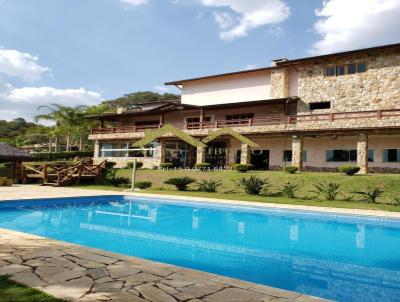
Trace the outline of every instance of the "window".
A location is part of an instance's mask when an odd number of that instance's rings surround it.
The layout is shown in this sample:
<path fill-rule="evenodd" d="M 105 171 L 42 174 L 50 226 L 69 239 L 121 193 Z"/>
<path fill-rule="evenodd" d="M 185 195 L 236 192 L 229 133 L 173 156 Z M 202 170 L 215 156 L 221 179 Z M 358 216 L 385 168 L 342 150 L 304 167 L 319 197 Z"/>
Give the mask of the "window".
<path fill-rule="evenodd" d="M 353 149 L 349 150 L 327 150 L 326 153 L 326 161 L 329 162 L 353 162 L 357 161 L 357 150 Z M 369 163 L 374 161 L 374 150 L 369 148 L 368 153 L 368 159 Z"/>
<path fill-rule="evenodd" d="M 283 153 L 283 161 L 286 162 L 291 162 L 292 160 L 292 150 L 284 150 Z M 308 158 L 308 154 L 307 150 L 303 150 L 302 160 L 303 162 L 307 162 Z"/>
<path fill-rule="evenodd" d="M 310 103 L 309 106 L 310 110 L 325 109 L 330 109 L 331 107 L 331 103 L 329 102 L 313 102 L 315 103 Z"/>
<path fill-rule="evenodd" d="M 374 151 L 373 149 L 369 149 L 368 152 L 368 162 L 373 162 L 374 160 Z"/>
<path fill-rule="evenodd" d="M 400 149 L 384 149 L 383 152 L 383 161 L 386 162 L 400 162 Z"/>
<path fill-rule="evenodd" d="M 356 161 L 357 157 L 357 150 L 327 150 L 326 153 L 326 161 L 331 162 L 343 162 Z"/>
<path fill-rule="evenodd" d="M 249 119 L 254 117 L 254 113 L 245 113 L 241 114 L 238 114 L 226 115 L 226 120 L 244 120 Z"/>
<path fill-rule="evenodd" d="M 288 162 L 292 161 L 292 150 L 284 150 L 283 153 L 283 160 L 284 162 Z"/>
<path fill-rule="evenodd" d="M 200 117 L 189 117 L 185 119 L 188 124 L 193 123 L 199 123 L 200 121 Z M 212 117 L 210 116 L 206 116 L 205 118 L 204 116 L 204 121 L 206 122 L 210 122 L 212 121 Z"/>
<path fill-rule="evenodd" d="M 339 65 L 341 66 L 337 66 L 336 69 L 336 74 L 337 76 L 342 75 L 346 74 L 345 73 L 345 66 L 343 65 Z"/>
<path fill-rule="evenodd" d="M 358 63 L 357 66 L 357 72 L 359 73 L 366 72 L 366 63 Z"/>
<path fill-rule="evenodd" d="M 161 123 L 160 122 L 159 120 L 151 120 L 147 121 L 137 121 L 135 122 L 135 126 L 143 127 L 148 126 L 157 126 Z"/>
<path fill-rule="evenodd" d="M 346 74 L 350 74 L 361 73 L 366 72 L 367 68 L 366 63 L 353 63 L 345 65 L 329 66 L 327 67 L 325 72 L 327 77 L 334 76 L 341 76 Z"/>
<path fill-rule="evenodd" d="M 348 74 L 355 74 L 357 71 L 357 65 L 355 64 L 349 64 L 348 67 Z"/>
<path fill-rule="evenodd" d="M 335 67 L 327 67 L 326 72 L 326 76 L 335 76 Z"/>

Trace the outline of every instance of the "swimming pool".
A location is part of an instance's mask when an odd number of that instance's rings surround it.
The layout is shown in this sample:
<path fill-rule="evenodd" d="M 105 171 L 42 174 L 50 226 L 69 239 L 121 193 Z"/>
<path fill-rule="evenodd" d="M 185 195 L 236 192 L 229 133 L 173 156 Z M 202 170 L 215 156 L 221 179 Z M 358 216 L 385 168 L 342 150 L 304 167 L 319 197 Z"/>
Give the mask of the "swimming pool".
<path fill-rule="evenodd" d="M 117 196 L 105 196 L 4 202 L 0 202 L 0 228 L 10 229 L 125 254 L 196 269 L 308 294 L 341 301 L 400 301 L 400 221 L 384 219 L 263 208 L 170 200 Z"/>

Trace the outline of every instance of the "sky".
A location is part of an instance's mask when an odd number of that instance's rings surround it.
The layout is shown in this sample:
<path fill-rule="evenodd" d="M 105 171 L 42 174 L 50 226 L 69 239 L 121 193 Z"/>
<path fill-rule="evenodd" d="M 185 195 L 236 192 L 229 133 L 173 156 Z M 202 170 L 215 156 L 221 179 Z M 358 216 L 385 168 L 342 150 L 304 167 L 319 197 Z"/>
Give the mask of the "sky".
<path fill-rule="evenodd" d="M 138 0 L 0 0 L 0 119 L 11 120 L 20 116 L 30 121 L 38 112 L 37 107 L 54 103 L 71 106 L 80 105 L 92 105 L 136 91 L 179 92 L 176 88 L 163 86 L 164 82 L 200 76 L 270 66 L 271 59 L 286 58 L 292 59 L 314 55 L 400 42 L 400 0 Z"/>

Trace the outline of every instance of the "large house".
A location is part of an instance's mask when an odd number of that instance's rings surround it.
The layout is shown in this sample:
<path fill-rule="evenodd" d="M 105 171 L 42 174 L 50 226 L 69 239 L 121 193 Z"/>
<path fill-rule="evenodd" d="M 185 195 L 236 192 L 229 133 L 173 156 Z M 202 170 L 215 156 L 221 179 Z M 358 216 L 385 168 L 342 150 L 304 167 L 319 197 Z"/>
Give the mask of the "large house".
<path fill-rule="evenodd" d="M 287 165 L 297 166 L 303 170 L 318 171 L 335 171 L 341 165 L 356 164 L 361 168 L 360 173 L 375 172 L 400 172 L 400 43 L 370 48 L 292 60 L 284 59 L 274 60 L 270 67 L 175 81 L 166 83 L 178 87 L 182 92 L 181 102 L 171 102 L 148 104 L 139 109 L 128 111 L 121 107 L 117 113 L 91 117 L 99 121 L 99 128 L 91 130 L 90 139 L 95 141 L 95 161 L 107 159 L 117 162 L 120 167 L 136 157 L 148 168 L 157 166 L 162 162 L 172 162 L 177 167 L 192 167 L 197 163 L 207 162 L 216 167 L 226 167 L 233 163 L 251 163 L 258 169 L 278 170 Z"/>

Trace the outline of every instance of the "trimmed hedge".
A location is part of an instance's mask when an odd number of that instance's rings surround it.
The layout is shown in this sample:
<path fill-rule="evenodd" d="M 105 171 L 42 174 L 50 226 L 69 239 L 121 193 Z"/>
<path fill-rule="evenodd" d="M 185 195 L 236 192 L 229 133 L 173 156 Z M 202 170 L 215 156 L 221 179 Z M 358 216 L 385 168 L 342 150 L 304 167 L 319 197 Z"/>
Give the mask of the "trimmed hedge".
<path fill-rule="evenodd" d="M 345 165 L 340 167 L 339 168 L 339 172 L 344 173 L 347 175 L 351 176 L 359 172 L 360 168 L 354 165 Z"/>
<path fill-rule="evenodd" d="M 135 183 L 135 187 L 143 190 L 150 188 L 152 186 L 152 182 L 148 181 L 138 181 Z"/>
<path fill-rule="evenodd" d="M 288 173 L 293 174 L 297 173 L 299 170 L 299 168 L 295 166 L 287 166 L 283 168 L 283 171 Z"/>
<path fill-rule="evenodd" d="M 173 163 L 167 163 L 163 162 L 165 163 L 160 163 L 159 167 L 162 169 L 169 169 L 174 167 Z"/>
<path fill-rule="evenodd" d="M 37 153 L 33 155 L 34 157 L 32 161 L 48 161 L 65 160 L 69 160 L 73 159 L 77 157 L 93 157 L 93 151 L 71 151 L 67 152 L 61 152 L 47 153 L 49 152 L 43 153 Z"/>
<path fill-rule="evenodd" d="M 143 167 L 143 162 L 137 161 L 136 164 L 136 168 L 139 169 Z M 128 169 L 132 169 L 133 167 L 133 162 L 127 162 L 127 167 Z"/>
<path fill-rule="evenodd" d="M 252 164 L 235 164 L 234 167 L 235 170 L 241 172 L 246 172 L 255 168 L 254 167 Z"/>

